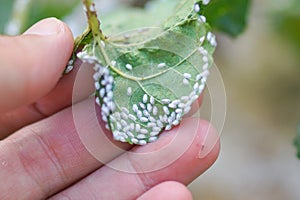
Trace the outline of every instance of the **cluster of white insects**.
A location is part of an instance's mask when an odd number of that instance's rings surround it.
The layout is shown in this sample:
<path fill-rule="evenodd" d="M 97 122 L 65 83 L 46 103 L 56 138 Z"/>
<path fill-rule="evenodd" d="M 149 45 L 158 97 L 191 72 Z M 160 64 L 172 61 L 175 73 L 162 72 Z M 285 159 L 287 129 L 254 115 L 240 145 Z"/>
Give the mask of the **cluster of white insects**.
<path fill-rule="evenodd" d="M 94 64 L 95 73 L 94 76 L 96 92 L 96 102 L 101 108 L 101 113 L 102 119 L 106 124 L 106 128 L 112 131 L 114 139 L 123 142 L 140 145 L 145 145 L 150 142 L 154 142 L 158 139 L 158 135 L 164 130 L 171 130 L 174 126 L 178 126 L 183 116 L 191 110 L 192 103 L 196 101 L 205 88 L 205 86 L 209 73 L 208 69 L 210 64 L 208 51 L 200 45 L 198 51 L 201 55 L 202 59 L 202 72 L 194 76 L 188 73 L 182 73 L 182 84 L 188 86 L 192 86 L 193 89 L 189 95 L 180 97 L 179 99 L 158 99 L 154 96 L 145 92 L 142 96 L 139 102 L 134 104 L 127 108 L 116 105 L 114 98 L 114 78 L 110 72 L 109 66 L 103 66 L 97 63 L 96 58 L 91 56 L 84 52 L 77 53 L 77 55 L 82 61 Z M 199 16 L 199 23 L 206 23 L 206 18 L 199 13 L 201 9 L 200 4 L 207 5 L 210 0 L 203 0 L 194 4 L 194 10 Z M 212 46 L 216 46 L 217 44 L 215 36 L 210 31 L 207 34 L 199 39 L 201 44 L 205 41 L 208 41 Z M 168 67 L 166 63 L 162 62 L 157 65 L 158 70 Z M 128 63 L 124 66 L 126 70 L 130 71 L 134 70 L 134 66 Z M 127 87 L 127 91 L 125 91 L 128 96 L 132 95 L 134 91 L 131 87 Z M 116 66 L 117 62 L 115 61 L 111 61 L 110 66 Z"/>

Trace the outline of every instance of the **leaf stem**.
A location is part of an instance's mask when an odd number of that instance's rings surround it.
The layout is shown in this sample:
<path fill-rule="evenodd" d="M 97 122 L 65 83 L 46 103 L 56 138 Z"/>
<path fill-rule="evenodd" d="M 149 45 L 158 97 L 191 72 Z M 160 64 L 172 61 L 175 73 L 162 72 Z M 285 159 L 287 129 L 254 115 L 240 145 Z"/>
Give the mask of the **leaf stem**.
<path fill-rule="evenodd" d="M 94 4 L 93 0 L 82 0 L 86 10 L 86 14 L 88 19 L 89 28 L 92 33 L 94 39 L 96 43 L 95 45 L 100 47 L 100 50 L 105 60 L 106 64 L 106 65 L 110 65 L 110 60 L 105 52 L 104 48 L 102 44 L 103 42 L 107 40 L 107 38 L 103 33 L 100 27 L 101 25 L 101 23 L 99 19 L 98 20 L 97 12 L 95 6 L 95 2 Z"/>
<path fill-rule="evenodd" d="M 82 0 L 82 1 L 84 5 L 86 10 L 86 14 L 88 19 L 89 28 L 92 32 L 94 38 L 99 45 L 101 44 L 101 41 L 105 41 L 107 39 L 100 28 L 101 23 L 100 22 L 97 16 L 97 13 L 95 7 L 95 3 L 92 1 L 94 0 Z"/>

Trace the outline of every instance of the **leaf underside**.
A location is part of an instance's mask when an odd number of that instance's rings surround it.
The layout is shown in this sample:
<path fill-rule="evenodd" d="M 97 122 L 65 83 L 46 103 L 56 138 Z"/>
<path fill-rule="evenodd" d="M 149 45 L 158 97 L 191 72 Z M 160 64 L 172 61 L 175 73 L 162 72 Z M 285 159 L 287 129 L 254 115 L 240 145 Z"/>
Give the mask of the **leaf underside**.
<path fill-rule="evenodd" d="M 157 27 L 145 27 L 118 34 L 112 35 L 99 43 L 93 39 L 88 43 L 78 55 L 80 59 L 94 64 L 95 73 L 96 101 L 101 107 L 102 120 L 107 123 L 107 128 L 111 130 L 115 139 L 124 142 L 142 145 L 156 141 L 163 130 L 168 130 L 179 124 L 184 114 L 190 111 L 192 103 L 197 99 L 204 89 L 208 74 L 208 69 L 213 63 L 212 55 L 216 45 L 215 37 L 210 31 L 210 27 L 206 22 L 201 9 L 206 7 L 206 1 L 182 0 L 173 11 L 174 14 Z M 199 4 L 200 10 L 194 8 Z"/>

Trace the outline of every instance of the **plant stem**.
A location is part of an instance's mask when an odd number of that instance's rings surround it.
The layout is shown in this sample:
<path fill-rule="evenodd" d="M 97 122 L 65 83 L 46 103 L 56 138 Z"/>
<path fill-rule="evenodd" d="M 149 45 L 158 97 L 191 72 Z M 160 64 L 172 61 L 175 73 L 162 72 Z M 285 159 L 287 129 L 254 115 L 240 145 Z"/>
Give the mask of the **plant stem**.
<path fill-rule="evenodd" d="M 104 41 L 106 40 L 106 36 L 105 36 L 100 28 L 101 23 L 100 22 L 97 16 L 97 14 L 93 0 L 82 0 L 83 3 L 86 9 L 86 14 L 88 19 L 89 29 L 92 31 L 93 37 L 95 40 L 99 45 L 101 44 L 101 40 Z"/>

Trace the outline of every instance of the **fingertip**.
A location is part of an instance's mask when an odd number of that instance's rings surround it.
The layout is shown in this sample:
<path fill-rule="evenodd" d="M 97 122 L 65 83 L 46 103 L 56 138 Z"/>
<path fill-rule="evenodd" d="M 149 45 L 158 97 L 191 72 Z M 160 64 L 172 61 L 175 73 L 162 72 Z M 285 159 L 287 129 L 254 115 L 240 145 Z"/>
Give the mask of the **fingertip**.
<path fill-rule="evenodd" d="M 40 21 L 27 30 L 23 35 L 12 37 L 0 37 L 0 72 L 1 76 L 0 85 L 0 94 L 2 98 L 0 101 L 0 112 L 8 111 L 20 106 L 32 103 L 38 99 L 44 96 L 51 91 L 59 80 L 73 50 L 73 37 L 72 33 L 65 23 L 54 18 L 49 18 Z"/>
<path fill-rule="evenodd" d="M 201 146 L 201 148 L 198 155 L 199 159 L 207 159 L 211 160 L 211 164 L 213 164 L 217 159 L 219 155 L 220 151 L 220 136 L 217 130 L 212 124 L 205 120 L 200 120 L 200 130 L 198 130 L 202 133 L 203 137 L 200 144 Z"/>
<path fill-rule="evenodd" d="M 187 188 L 186 186 L 178 182 L 174 181 L 166 181 L 155 186 L 146 192 L 137 199 L 140 200 L 153 200 L 151 199 L 162 200 L 168 199 L 177 200 L 192 200 L 193 198 L 191 193 Z"/>

